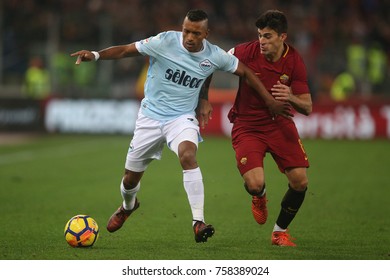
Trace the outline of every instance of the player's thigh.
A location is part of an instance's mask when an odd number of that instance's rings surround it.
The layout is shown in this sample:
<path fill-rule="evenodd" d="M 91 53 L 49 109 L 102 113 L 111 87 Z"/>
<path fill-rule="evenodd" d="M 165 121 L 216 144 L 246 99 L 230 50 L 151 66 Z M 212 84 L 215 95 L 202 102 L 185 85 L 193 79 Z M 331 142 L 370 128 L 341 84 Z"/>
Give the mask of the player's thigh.
<path fill-rule="evenodd" d="M 271 154 L 278 166 L 279 170 L 283 173 L 288 169 L 299 167 L 305 168 L 309 167 L 308 157 L 307 156 L 300 138 L 294 124 L 292 124 L 280 128 L 274 131 L 268 143 Z"/>
<path fill-rule="evenodd" d="M 239 171 L 242 176 L 249 171 L 256 168 L 260 168 L 263 169 L 264 165 L 264 159 L 266 152 L 267 148 L 266 144 L 262 141 L 253 137 L 249 136 L 250 137 L 243 137 L 240 139 L 236 139 L 233 143 L 233 148 L 235 151 L 236 164 Z M 256 174 L 256 178 L 263 177 L 258 175 L 258 173 L 252 172 Z M 263 172 L 259 173 L 263 175 Z"/>
<path fill-rule="evenodd" d="M 198 140 L 199 138 L 198 133 L 195 129 L 191 128 L 188 128 L 184 130 L 171 141 L 168 146 L 174 153 L 178 156 L 182 155 L 183 151 L 184 144 L 186 144 L 185 147 L 190 147 L 191 151 L 192 149 L 195 154 L 198 146 Z"/>
<path fill-rule="evenodd" d="M 168 146 L 172 151 L 179 155 L 179 146 L 182 142 L 187 141 L 192 142 L 195 146 L 196 150 L 198 146 L 198 143 L 202 141 L 200 134 L 198 122 L 194 116 L 190 115 L 184 115 L 168 123 L 164 128 L 163 132 L 167 140 Z"/>
<path fill-rule="evenodd" d="M 145 170 L 152 160 L 156 159 L 160 160 L 165 141 L 160 129 L 159 122 L 148 118 L 141 115 L 137 120 L 136 126 L 133 137 L 130 143 L 126 159 L 125 169 L 137 172 L 141 172 Z"/>

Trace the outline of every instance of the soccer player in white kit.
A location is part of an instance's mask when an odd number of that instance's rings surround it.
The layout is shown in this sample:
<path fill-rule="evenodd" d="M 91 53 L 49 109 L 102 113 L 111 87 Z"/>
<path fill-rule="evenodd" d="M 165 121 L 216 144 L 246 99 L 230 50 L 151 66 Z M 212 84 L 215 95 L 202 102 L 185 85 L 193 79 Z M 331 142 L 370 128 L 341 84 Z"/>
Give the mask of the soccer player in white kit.
<path fill-rule="evenodd" d="M 266 102 L 272 113 L 286 116 L 290 116 L 290 109 L 284 103 L 274 100 L 253 72 L 243 64 L 234 56 L 228 54 L 217 46 L 210 43 L 206 40 L 208 33 L 208 16 L 203 10 L 190 10 L 184 20 L 181 32 L 173 31 L 163 32 L 155 36 L 126 45 L 114 46 L 98 51 L 81 50 L 70 55 L 77 58 L 76 65 L 83 61 L 91 61 L 101 59 L 117 59 L 142 55 L 149 56 L 150 63 L 144 88 L 145 97 L 141 102 L 135 129 L 128 152 L 125 165 L 125 172 L 120 185 L 120 191 L 123 199 L 123 203 L 108 221 L 107 230 L 113 232 L 121 228 L 126 220 L 140 205 L 136 195 L 140 188 L 140 181 L 149 164 L 155 159 L 160 159 L 163 148 L 165 144 L 178 156 L 183 172 L 183 182 L 192 213 L 192 225 L 196 242 L 204 242 L 215 233 L 214 226 L 205 223 L 204 216 L 204 188 L 201 171 L 196 160 L 196 154 L 198 147 L 198 143 L 201 139 L 199 128 L 199 120 L 202 127 L 207 124 L 212 109 L 207 100 L 199 100 L 200 91 L 206 80 L 214 71 L 219 70 L 232 73 L 245 78 L 248 82 Z M 198 121 L 195 111 L 199 101 L 201 111 Z"/>

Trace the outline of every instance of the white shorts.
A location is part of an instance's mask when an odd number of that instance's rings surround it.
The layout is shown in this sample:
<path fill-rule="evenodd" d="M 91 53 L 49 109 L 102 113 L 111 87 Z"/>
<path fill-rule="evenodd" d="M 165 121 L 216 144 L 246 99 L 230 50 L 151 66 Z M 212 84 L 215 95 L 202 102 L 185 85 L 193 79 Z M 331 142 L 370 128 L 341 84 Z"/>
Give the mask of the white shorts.
<path fill-rule="evenodd" d="M 137 172 L 145 171 L 148 165 L 155 159 L 161 159 L 162 151 L 164 147 L 165 143 L 167 143 L 169 148 L 177 154 L 178 146 L 182 141 L 190 141 L 197 145 L 202 139 L 200 135 L 198 119 L 193 115 L 184 115 L 171 121 L 165 121 L 165 122 L 154 120 L 143 115 L 140 109 L 137 119 L 133 138 L 130 143 L 126 159 L 125 168 L 132 171 Z"/>

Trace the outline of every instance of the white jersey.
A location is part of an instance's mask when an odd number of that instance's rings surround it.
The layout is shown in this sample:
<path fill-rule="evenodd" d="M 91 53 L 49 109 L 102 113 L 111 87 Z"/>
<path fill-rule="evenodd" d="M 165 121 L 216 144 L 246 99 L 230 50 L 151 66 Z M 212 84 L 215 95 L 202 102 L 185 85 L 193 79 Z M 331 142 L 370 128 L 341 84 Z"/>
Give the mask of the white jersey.
<path fill-rule="evenodd" d="M 144 88 L 144 92 L 145 96 L 141 103 L 141 107 L 142 113 L 146 116 L 156 120 L 165 121 L 171 120 L 185 114 L 194 114 L 198 101 L 200 90 L 207 77 L 217 70 L 234 73 L 237 69 L 238 65 L 238 59 L 234 56 L 228 54 L 223 50 L 217 46 L 210 43 L 206 40 L 203 41 L 203 49 L 195 53 L 189 52 L 183 45 L 183 41 L 182 32 L 172 31 L 167 31 L 143 40 L 136 42 L 136 48 L 142 55 L 146 55 L 150 57 L 150 63 Z"/>

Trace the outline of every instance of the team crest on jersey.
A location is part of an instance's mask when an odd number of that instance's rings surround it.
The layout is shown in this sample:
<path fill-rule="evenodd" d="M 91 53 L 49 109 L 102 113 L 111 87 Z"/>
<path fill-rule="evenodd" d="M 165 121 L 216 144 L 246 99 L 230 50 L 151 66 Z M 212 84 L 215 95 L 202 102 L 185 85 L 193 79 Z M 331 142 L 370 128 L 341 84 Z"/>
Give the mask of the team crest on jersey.
<path fill-rule="evenodd" d="M 146 44 L 148 43 L 152 40 L 160 40 L 161 38 L 161 34 L 156 34 L 158 35 L 154 36 L 144 39 L 139 42 L 142 44 Z"/>
<path fill-rule="evenodd" d="M 288 84 L 289 78 L 289 76 L 285 74 L 284 74 L 280 76 L 280 80 L 282 84 Z"/>
<path fill-rule="evenodd" d="M 141 44 L 145 44 L 149 43 L 149 38 L 145 39 L 144 39 L 140 41 Z"/>
<path fill-rule="evenodd" d="M 242 165 L 246 165 L 247 161 L 247 159 L 248 158 L 245 157 L 241 158 L 240 162 Z"/>
<path fill-rule="evenodd" d="M 211 70 L 212 64 L 208 59 L 201 61 L 199 65 L 200 65 L 200 68 L 204 71 L 208 71 L 210 68 Z"/>

